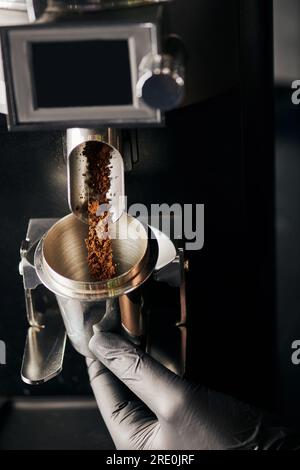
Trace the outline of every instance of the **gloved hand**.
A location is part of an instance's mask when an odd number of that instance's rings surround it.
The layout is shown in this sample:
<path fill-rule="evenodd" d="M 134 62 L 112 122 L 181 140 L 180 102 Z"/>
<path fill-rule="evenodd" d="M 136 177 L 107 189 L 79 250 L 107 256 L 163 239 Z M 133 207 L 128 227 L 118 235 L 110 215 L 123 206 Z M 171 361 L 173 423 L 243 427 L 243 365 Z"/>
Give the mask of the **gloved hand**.
<path fill-rule="evenodd" d="M 90 349 L 98 360 L 87 359 L 91 385 L 101 413 L 117 449 L 170 450 L 254 449 L 261 447 L 262 421 L 261 412 L 232 398 L 193 384 L 177 376 L 118 334 L 100 330 L 113 326 L 109 315 L 102 320 L 89 344 Z M 276 431 L 274 439 L 271 432 L 266 440 L 270 443 L 282 437 L 281 432 Z M 110 314 L 114 311 L 111 307 Z"/>

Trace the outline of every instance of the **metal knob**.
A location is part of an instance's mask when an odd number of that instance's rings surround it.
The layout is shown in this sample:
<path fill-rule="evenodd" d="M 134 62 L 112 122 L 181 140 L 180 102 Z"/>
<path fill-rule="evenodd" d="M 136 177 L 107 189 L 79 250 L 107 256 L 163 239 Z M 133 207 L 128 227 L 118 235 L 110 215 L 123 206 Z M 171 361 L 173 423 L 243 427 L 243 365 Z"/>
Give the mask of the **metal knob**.
<path fill-rule="evenodd" d="M 149 107 L 166 111 L 176 108 L 182 103 L 185 92 L 185 71 L 186 55 L 184 46 L 180 38 L 176 36 L 170 36 L 167 41 L 164 49 L 165 53 L 154 55 L 150 54 L 143 59 L 139 68 L 139 80 L 137 84 L 137 96 L 142 99 Z"/>

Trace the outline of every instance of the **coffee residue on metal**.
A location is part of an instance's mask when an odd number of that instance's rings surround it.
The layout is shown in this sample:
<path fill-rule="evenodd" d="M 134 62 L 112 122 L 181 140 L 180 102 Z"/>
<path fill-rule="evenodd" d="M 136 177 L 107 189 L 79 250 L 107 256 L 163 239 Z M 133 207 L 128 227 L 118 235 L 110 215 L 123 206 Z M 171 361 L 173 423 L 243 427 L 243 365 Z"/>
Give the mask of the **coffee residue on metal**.
<path fill-rule="evenodd" d="M 113 259 L 112 244 L 109 234 L 109 226 L 110 214 L 109 210 L 99 211 L 101 205 L 109 205 L 109 201 L 107 198 L 107 194 L 110 188 L 110 170 L 111 150 L 109 146 L 104 143 L 95 141 L 91 141 L 86 143 L 83 154 L 87 159 L 88 167 L 87 183 L 89 188 L 88 219 L 88 237 L 85 242 L 87 247 L 88 254 L 87 258 L 90 272 L 95 281 L 103 281 L 113 278 L 116 274 L 116 267 Z"/>

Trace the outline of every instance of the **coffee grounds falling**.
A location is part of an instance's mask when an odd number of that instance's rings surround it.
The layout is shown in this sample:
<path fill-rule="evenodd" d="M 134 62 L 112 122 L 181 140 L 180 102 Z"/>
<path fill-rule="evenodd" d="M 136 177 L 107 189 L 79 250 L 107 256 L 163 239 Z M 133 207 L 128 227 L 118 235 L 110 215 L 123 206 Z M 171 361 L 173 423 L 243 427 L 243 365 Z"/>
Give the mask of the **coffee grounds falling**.
<path fill-rule="evenodd" d="M 88 165 L 88 178 L 87 182 L 89 189 L 88 216 L 88 238 L 85 240 L 88 253 L 87 259 L 91 276 L 97 281 L 103 281 L 113 278 L 116 274 L 116 267 L 113 260 L 112 243 L 109 237 L 109 226 L 110 212 L 106 211 L 97 216 L 97 212 L 100 205 L 109 204 L 107 197 L 107 193 L 110 188 L 110 173 L 111 147 L 101 142 L 91 141 L 86 143 L 83 154 L 87 159 Z"/>

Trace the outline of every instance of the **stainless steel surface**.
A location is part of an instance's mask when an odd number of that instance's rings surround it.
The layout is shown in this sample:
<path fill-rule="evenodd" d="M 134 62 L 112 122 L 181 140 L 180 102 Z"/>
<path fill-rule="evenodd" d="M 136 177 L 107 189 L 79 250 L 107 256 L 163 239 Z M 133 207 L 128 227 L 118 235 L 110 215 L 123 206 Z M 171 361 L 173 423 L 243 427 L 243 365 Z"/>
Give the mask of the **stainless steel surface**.
<path fill-rule="evenodd" d="M 36 273 L 34 265 L 34 254 L 37 242 L 42 236 L 54 223 L 58 219 L 31 219 L 29 222 L 26 238 L 22 243 L 20 251 L 21 261 L 20 260 L 19 271 L 23 278 L 26 310 L 28 322 L 30 326 L 41 327 L 44 325 L 44 317 L 36 309 L 34 303 L 34 291 L 41 282 Z"/>
<path fill-rule="evenodd" d="M 87 141 L 97 141 L 106 143 L 111 147 L 110 180 L 110 189 L 106 196 L 110 202 L 110 210 L 113 222 L 116 222 L 125 210 L 124 167 L 123 160 L 119 151 L 120 145 L 120 133 L 114 129 L 79 129 L 76 128 L 67 130 L 67 158 L 68 180 L 68 196 L 69 206 L 72 212 L 82 221 L 87 221 L 88 217 L 87 211 L 90 194 L 89 187 L 87 183 L 89 175 L 87 158 L 83 153 Z"/>
<path fill-rule="evenodd" d="M 157 242 L 155 238 L 149 238 L 146 228 L 136 219 L 124 213 L 120 219 L 110 227 L 114 257 L 117 267 L 117 276 L 111 280 L 96 282 L 92 279 L 89 272 L 85 242 L 89 227 L 71 214 L 58 221 L 41 239 L 36 249 L 34 262 L 37 273 L 44 285 L 57 295 L 84 300 L 101 300 L 122 295 L 133 290 L 146 280 L 152 272 L 156 264 L 158 253 Z"/>
<path fill-rule="evenodd" d="M 159 109 L 165 111 L 173 109 L 179 106 L 182 102 L 184 98 L 185 88 L 185 70 L 184 65 L 171 55 L 167 54 L 149 55 L 142 60 L 139 69 L 140 77 L 137 86 L 137 97 L 142 99 L 149 106 L 155 109 Z"/>
<path fill-rule="evenodd" d="M 30 326 L 34 327 L 41 328 L 45 326 L 44 321 L 44 317 L 41 313 L 36 310 L 34 302 L 34 294 L 32 289 L 26 289 L 24 290 L 25 294 L 25 303 L 27 315 L 27 319 Z"/>
<path fill-rule="evenodd" d="M 174 0 L 48 0 L 48 11 L 52 11 L 57 12 L 72 10 L 81 11 L 90 11 L 121 8 L 128 7 L 145 6 L 153 4 L 163 3 L 172 1 Z"/>
<path fill-rule="evenodd" d="M 151 228 L 157 238 L 159 247 L 159 255 L 155 269 L 155 271 L 159 271 L 159 270 L 173 262 L 176 257 L 176 249 L 174 244 L 169 238 L 169 237 L 159 230 L 151 226 Z"/>
<path fill-rule="evenodd" d="M 69 156 L 78 145 L 83 144 L 87 141 L 93 140 L 102 141 L 114 147 L 119 149 L 121 145 L 120 136 L 120 132 L 116 129 L 107 127 L 105 128 L 92 129 L 80 128 L 75 128 L 67 129 L 66 134 L 67 156 Z"/>
<path fill-rule="evenodd" d="M 66 331 L 59 311 L 49 311 L 44 321 L 45 326 L 41 328 L 31 326 L 28 331 L 21 370 L 21 374 L 23 381 L 29 384 L 35 385 L 43 383 L 49 380 L 59 374 L 62 368 L 66 339 Z"/>
<path fill-rule="evenodd" d="M 49 230 L 54 223 L 59 220 L 56 218 L 33 218 L 29 220 L 26 236 L 26 240 L 29 244 L 30 248 L 45 234 L 45 232 Z M 26 255 L 33 266 L 34 258 L 34 253 L 30 250 L 30 255 Z"/>

